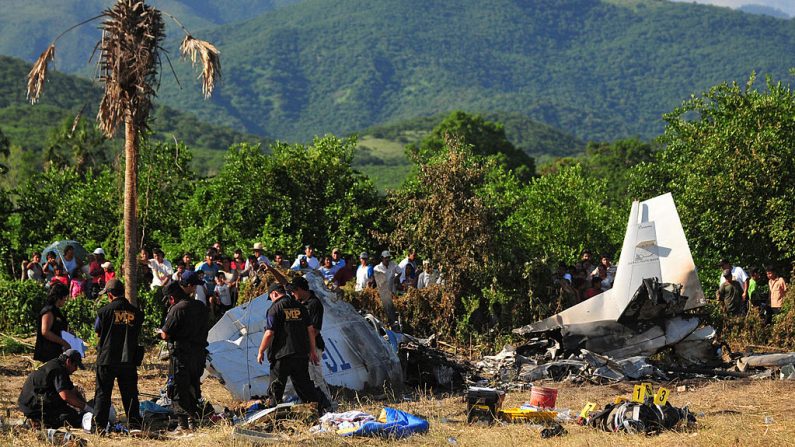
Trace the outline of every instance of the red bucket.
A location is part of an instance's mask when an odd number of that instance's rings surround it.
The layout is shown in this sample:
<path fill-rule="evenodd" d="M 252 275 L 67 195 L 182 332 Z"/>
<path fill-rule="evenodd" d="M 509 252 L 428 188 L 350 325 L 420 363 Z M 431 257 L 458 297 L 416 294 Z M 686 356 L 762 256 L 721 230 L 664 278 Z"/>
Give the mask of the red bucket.
<path fill-rule="evenodd" d="M 541 408 L 555 408 L 557 393 L 557 389 L 551 388 L 533 386 L 531 392 L 530 405 Z"/>

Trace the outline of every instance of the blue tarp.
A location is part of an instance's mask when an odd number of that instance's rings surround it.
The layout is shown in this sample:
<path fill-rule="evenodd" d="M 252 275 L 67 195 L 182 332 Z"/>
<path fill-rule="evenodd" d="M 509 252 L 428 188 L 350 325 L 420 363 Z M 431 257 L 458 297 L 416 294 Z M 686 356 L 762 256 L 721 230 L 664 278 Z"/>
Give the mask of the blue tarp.
<path fill-rule="evenodd" d="M 363 424 L 356 430 L 345 433 L 339 433 L 345 436 L 357 436 L 386 437 L 400 439 L 416 433 L 424 433 L 428 431 L 429 427 L 429 423 L 425 420 L 416 416 L 393 408 L 385 407 L 378 418 L 377 422 L 367 422 Z"/>

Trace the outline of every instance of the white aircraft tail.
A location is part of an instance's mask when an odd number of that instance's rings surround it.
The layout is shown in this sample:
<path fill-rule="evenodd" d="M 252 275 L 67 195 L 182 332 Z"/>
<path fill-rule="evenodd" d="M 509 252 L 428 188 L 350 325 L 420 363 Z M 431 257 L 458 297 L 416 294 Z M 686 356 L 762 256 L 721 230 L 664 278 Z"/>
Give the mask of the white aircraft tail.
<path fill-rule="evenodd" d="M 703 306 L 705 302 L 704 294 L 696 272 L 696 268 L 671 194 L 668 193 L 642 202 L 634 201 L 631 208 L 613 287 L 607 291 L 546 319 L 520 329 L 521 332 L 541 332 L 570 325 L 617 321 L 627 308 L 645 279 L 656 278 L 661 283 L 681 284 L 681 295 L 688 297 L 684 310 Z"/>

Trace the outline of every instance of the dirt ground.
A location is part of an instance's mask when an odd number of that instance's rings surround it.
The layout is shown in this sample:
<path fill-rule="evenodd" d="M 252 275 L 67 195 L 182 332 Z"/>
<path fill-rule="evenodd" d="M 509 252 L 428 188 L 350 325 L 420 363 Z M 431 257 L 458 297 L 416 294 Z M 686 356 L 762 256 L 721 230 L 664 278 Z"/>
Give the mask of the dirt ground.
<path fill-rule="evenodd" d="M 466 424 L 466 406 L 461 396 L 439 395 L 433 396 L 426 392 L 410 390 L 395 401 L 376 401 L 367 397 L 342 401 L 339 410 L 359 409 L 377 414 L 383 406 L 392 406 L 427 418 L 430 423 L 430 432 L 399 441 L 387 440 L 339 438 L 333 435 L 311 436 L 306 431 L 281 444 L 357 446 L 397 444 L 410 446 L 429 445 L 449 446 L 534 445 L 578 446 L 603 445 L 696 446 L 774 446 L 793 445 L 795 436 L 795 419 L 792 408 L 795 391 L 793 382 L 743 379 L 734 381 L 692 380 L 660 384 L 673 390 L 669 401 L 676 406 L 688 405 L 698 418 L 698 430 L 690 433 L 667 432 L 657 436 L 647 436 L 604 433 L 572 424 L 565 424 L 568 435 L 548 440 L 541 439 L 537 430 L 525 425 L 470 426 Z M 200 428 L 196 432 L 175 439 L 159 440 L 137 439 L 119 435 L 104 438 L 80 433 L 91 446 L 242 446 L 249 445 L 231 438 L 232 427 L 227 424 Z M 0 407 L 4 421 L 18 419 L 22 416 L 15 408 L 18 395 L 25 378 L 35 365 L 28 355 L 0 356 Z M 576 385 L 561 383 L 547 385 L 559 388 L 558 408 L 568 408 L 577 413 L 587 401 L 608 403 L 617 395 L 629 396 L 633 383 L 627 382 L 613 385 Z M 156 352 L 151 352 L 139 372 L 142 400 L 157 393 L 165 381 L 165 363 L 156 360 Z M 45 445 L 33 433 L 4 429 L 0 436 L 0 445 L 18 446 Z M 217 380 L 210 378 L 203 384 L 203 394 L 212 402 L 231 407 L 236 404 Z M 90 368 L 93 362 L 90 355 L 86 362 L 89 369 L 75 373 L 72 380 L 93 396 L 94 378 Z M 515 407 L 529 400 L 530 392 L 516 392 L 507 394 L 505 407 Z M 119 408 L 117 388 L 114 392 L 114 404 Z M 686 385 L 686 391 L 674 391 L 681 385 Z"/>

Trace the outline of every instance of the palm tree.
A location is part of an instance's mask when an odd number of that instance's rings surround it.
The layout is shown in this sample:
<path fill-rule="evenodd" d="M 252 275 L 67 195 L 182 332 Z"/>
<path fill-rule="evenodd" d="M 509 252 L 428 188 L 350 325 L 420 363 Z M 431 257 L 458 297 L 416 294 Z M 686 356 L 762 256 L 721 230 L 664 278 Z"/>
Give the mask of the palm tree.
<path fill-rule="evenodd" d="M 120 124 L 124 123 L 125 137 L 124 212 L 124 276 L 126 297 L 133 305 L 137 305 L 137 269 L 136 258 L 138 254 L 137 203 L 137 169 L 138 145 L 141 132 L 146 129 L 153 98 L 156 93 L 158 73 L 161 66 L 160 54 L 162 50 L 161 43 L 165 37 L 164 25 L 161 11 L 139 0 L 118 0 L 114 6 L 105 10 L 100 15 L 75 26 L 56 37 L 52 44 L 40 55 L 28 76 L 27 95 L 33 105 L 37 102 L 42 90 L 49 62 L 54 58 L 55 43 L 63 34 L 76 27 L 97 19 L 102 19 L 102 37 L 99 43 L 98 79 L 104 86 L 104 94 L 99 105 L 97 120 L 99 128 L 108 138 L 112 138 Z M 220 76 L 220 62 L 218 50 L 208 42 L 196 39 L 177 21 L 186 34 L 180 47 L 182 55 L 190 58 L 193 63 L 200 59 L 202 66 L 202 87 L 205 99 L 211 95 L 216 81 Z"/>

